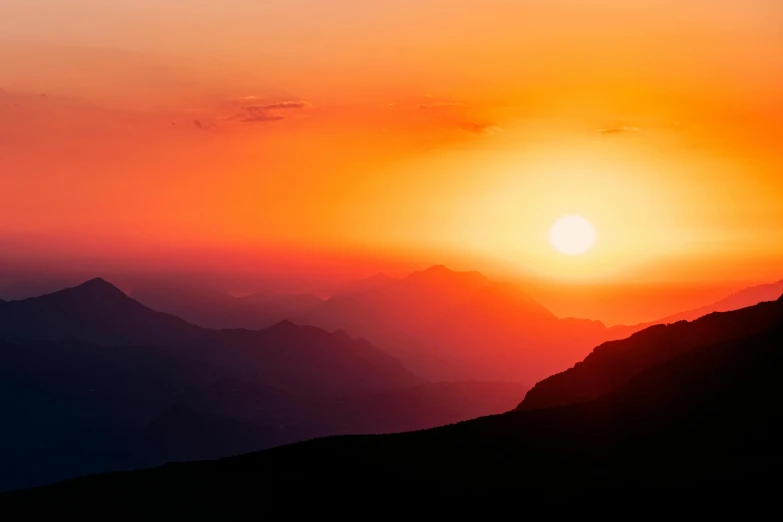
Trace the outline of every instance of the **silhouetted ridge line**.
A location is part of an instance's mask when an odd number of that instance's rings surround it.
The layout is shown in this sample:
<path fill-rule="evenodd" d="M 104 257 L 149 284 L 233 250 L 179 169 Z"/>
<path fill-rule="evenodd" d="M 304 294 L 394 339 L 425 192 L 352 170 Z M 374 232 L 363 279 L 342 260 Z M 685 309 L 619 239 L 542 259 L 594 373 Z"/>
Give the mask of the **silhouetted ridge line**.
<path fill-rule="evenodd" d="M 522 410 L 540 409 L 588 401 L 609 393 L 643 371 L 664 363 L 697 347 L 737 339 L 758 333 L 783 320 L 783 298 L 776 301 L 761 303 L 751 307 L 729 312 L 715 312 L 691 322 L 682 321 L 666 325 L 656 325 L 636 333 L 624 340 L 607 342 L 595 348 L 585 359 L 566 371 L 549 377 L 538 383 L 528 393 L 517 409 Z"/>
<path fill-rule="evenodd" d="M 425 431 L 398 435 L 329 437 L 213 462 L 172 465 L 143 471 L 91 477 L 5 496 L 3 504 L 42 510 L 53 508 L 83 513 L 86 507 L 102 513 L 133 493 L 135 499 L 126 509 L 148 514 L 151 509 L 176 512 L 180 516 L 207 513 L 256 513 L 260 504 L 267 510 L 287 510 L 306 497 L 306 509 L 366 517 L 367 506 L 386 502 L 401 514 L 419 513 L 423 507 L 462 514 L 470 501 L 486 513 L 488 506 L 506 505 L 523 506 L 528 513 L 572 511 L 584 516 L 586 506 L 603 514 L 612 509 L 624 516 L 641 508 L 681 512 L 683 502 L 703 513 L 724 512 L 729 501 L 744 511 L 759 505 L 777 508 L 782 471 L 783 391 L 779 370 L 783 365 L 783 329 L 779 319 L 768 327 L 748 336 L 697 347 L 644 370 L 599 399 L 561 407 L 492 416 Z M 345 503 L 346 491 L 363 502 Z M 388 502 L 391 491 L 395 502 Z"/>
<path fill-rule="evenodd" d="M 12 339 L 44 340 L 75 339 L 106 345 L 119 344 L 165 344 L 184 341 L 199 335 L 201 329 L 175 316 L 155 311 L 127 296 L 120 289 L 101 278 L 94 278 L 79 285 L 40 296 L 7 303 L 0 308 L 0 337 Z"/>

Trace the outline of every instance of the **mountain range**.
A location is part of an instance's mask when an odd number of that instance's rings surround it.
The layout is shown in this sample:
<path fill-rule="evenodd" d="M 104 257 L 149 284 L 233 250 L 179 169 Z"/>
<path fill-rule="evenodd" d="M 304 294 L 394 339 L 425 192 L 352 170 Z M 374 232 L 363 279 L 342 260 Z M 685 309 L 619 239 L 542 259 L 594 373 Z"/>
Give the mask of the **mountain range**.
<path fill-rule="evenodd" d="M 751 517 L 756 510 L 774 508 L 783 462 L 780 441 L 783 430 L 781 368 L 783 361 L 783 299 L 733 312 L 712 315 L 695 322 L 650 328 L 628 340 L 599 347 L 572 371 L 552 381 L 561 387 L 543 387 L 535 394 L 541 405 L 425 431 L 396 435 L 331 437 L 217 461 L 171 465 L 149 470 L 95 476 L 1 497 L 5 505 L 45 510 L 51 505 L 64 512 L 104 511 L 134 492 L 129 512 L 142 513 L 154 509 L 157 514 L 251 516 L 262 506 L 265 514 L 339 512 L 345 517 L 393 518 L 410 514 L 467 515 L 473 508 L 487 515 L 500 507 L 524 509 L 527 514 L 559 513 L 573 515 L 600 508 L 606 517 L 639 513 L 648 516 L 691 512 L 703 515 L 726 515 L 732 507 Z M 591 375 L 613 376 L 596 389 L 564 396 L 565 382 L 581 382 L 575 369 L 585 367 Z"/>
<path fill-rule="evenodd" d="M 294 323 L 311 325 L 328 330 L 342 329 L 353 335 L 364 337 L 401 360 L 418 375 L 431 380 L 456 379 L 489 379 L 530 383 L 566 369 L 589 354 L 593 347 L 606 341 L 623 339 L 652 325 L 672 323 L 685 319 L 692 320 L 712 312 L 733 310 L 776 298 L 783 293 L 783 282 L 747 288 L 711 305 L 644 324 L 608 327 L 598 320 L 574 318 L 559 318 L 516 286 L 492 281 L 478 272 L 455 272 L 440 264 L 400 279 L 378 276 L 365 286 L 360 283 L 354 291 L 335 295 L 322 303 L 291 319 Z"/>
<path fill-rule="evenodd" d="M 175 315 L 202 327 L 220 329 L 232 328 L 263 329 L 300 314 L 322 303 L 322 299 L 312 294 L 289 294 L 272 291 L 259 292 L 239 297 L 218 290 L 183 284 L 165 284 L 157 283 L 138 286 L 130 293 L 131 297 L 151 308 Z"/>
<path fill-rule="evenodd" d="M 0 416 L 8 422 L 0 438 L 0 456 L 4 464 L 0 474 L 0 491 L 46 483 L 88 473 L 141 467 L 174 460 L 213 458 L 336 433 L 378 433 L 427 428 L 511 409 L 528 388 L 521 385 L 490 382 L 428 383 L 405 368 L 401 362 L 362 339 L 354 339 L 341 331 L 329 332 L 284 321 L 263 330 L 206 329 L 140 304 L 103 279 L 93 279 L 81 285 L 38 297 L 0 303 Z"/>
<path fill-rule="evenodd" d="M 366 338 L 386 351 L 398 357 L 416 373 L 430 380 L 457 379 L 498 380 L 522 382 L 534 382 L 582 357 L 602 339 L 607 328 L 598 321 L 559 319 L 541 305 L 514 286 L 496 283 L 477 272 L 456 272 L 438 265 L 397 280 L 387 281 L 368 290 L 336 295 L 308 311 L 291 319 L 294 323 L 313 325 L 330 331 L 338 328 Z"/>

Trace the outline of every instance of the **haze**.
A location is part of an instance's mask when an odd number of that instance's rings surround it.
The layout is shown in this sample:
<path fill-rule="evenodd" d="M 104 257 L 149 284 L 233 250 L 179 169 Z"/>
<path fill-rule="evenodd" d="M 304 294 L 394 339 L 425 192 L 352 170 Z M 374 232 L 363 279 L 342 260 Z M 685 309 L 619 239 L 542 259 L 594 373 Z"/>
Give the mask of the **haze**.
<path fill-rule="evenodd" d="M 783 136 L 783 4 L 769 0 L 618 1 L 433 0 L 364 2 L 299 0 L 152 1 L 3 0 L 0 9 L 0 262 L 8 274 L 183 272 L 235 279 L 234 286 L 249 290 L 255 280 L 274 277 L 311 291 L 333 280 L 349 280 L 382 271 L 398 276 L 439 262 L 526 284 L 531 294 L 559 315 L 589 317 L 611 323 L 648 320 L 711 301 L 731 290 L 780 278 L 783 185 L 777 145 Z M 599 240 L 588 253 L 573 258 L 557 253 L 548 242 L 549 228 L 559 217 L 580 214 L 594 223 Z"/>

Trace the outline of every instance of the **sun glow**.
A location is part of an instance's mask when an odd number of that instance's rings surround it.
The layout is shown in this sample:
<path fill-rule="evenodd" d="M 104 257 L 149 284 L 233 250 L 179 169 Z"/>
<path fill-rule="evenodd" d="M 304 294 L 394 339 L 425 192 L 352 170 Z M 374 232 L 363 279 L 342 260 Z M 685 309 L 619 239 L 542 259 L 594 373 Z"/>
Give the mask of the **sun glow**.
<path fill-rule="evenodd" d="M 561 218 L 555 222 L 550 230 L 550 242 L 557 251 L 564 254 L 573 256 L 582 254 L 591 249 L 595 242 L 596 234 L 594 227 L 588 220 L 581 216 L 575 215 L 569 215 Z"/>

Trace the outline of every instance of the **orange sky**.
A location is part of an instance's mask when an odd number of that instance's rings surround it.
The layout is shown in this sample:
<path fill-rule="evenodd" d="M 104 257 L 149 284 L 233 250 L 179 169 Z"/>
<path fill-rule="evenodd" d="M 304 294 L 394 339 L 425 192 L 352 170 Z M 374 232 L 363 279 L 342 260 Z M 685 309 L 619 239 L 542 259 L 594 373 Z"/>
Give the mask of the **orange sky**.
<path fill-rule="evenodd" d="M 605 288 L 620 284 L 718 287 L 783 278 L 783 159 L 778 151 L 783 133 L 783 4 L 775 0 L 448 0 L 264 0 L 182 0 L 3 0 L 0 7 L 0 239 L 20 259 L 27 254 L 127 258 L 143 264 L 208 262 L 189 252 L 218 252 L 223 268 L 249 270 L 262 257 L 296 258 L 304 266 L 329 261 L 343 271 L 404 270 L 434 263 L 483 270 L 495 276 L 558 282 L 570 288 Z M 547 243 L 548 228 L 559 216 L 579 212 L 595 224 L 599 240 L 592 252 L 574 259 L 558 254 Z"/>

